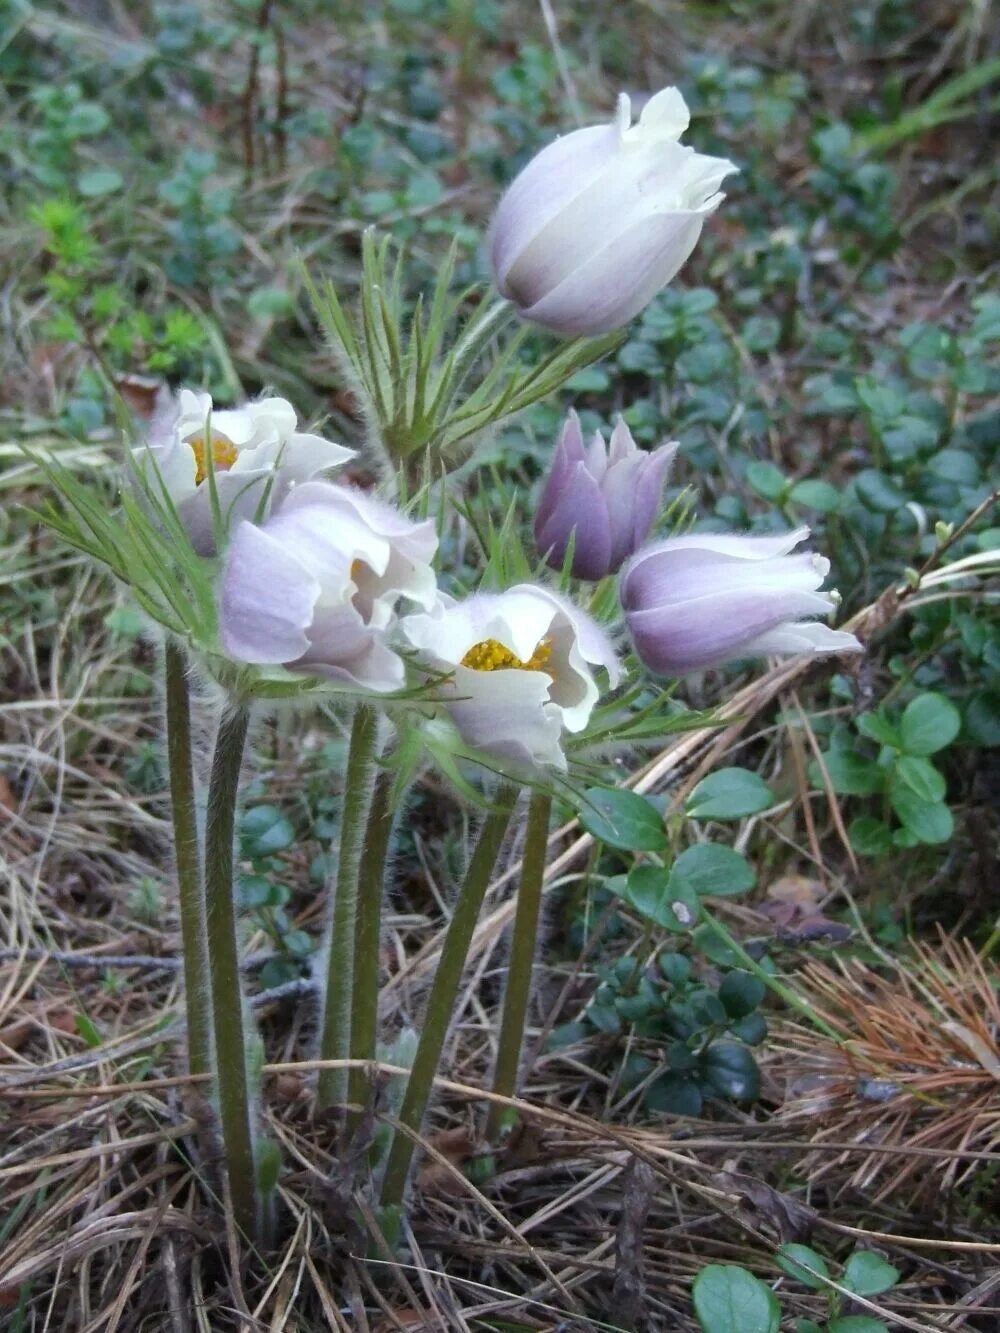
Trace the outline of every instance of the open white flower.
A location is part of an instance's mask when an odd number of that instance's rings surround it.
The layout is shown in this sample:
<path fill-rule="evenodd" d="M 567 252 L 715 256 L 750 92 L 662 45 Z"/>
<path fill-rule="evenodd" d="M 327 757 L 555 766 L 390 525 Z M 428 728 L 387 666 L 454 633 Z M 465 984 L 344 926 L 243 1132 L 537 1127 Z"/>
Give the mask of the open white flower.
<path fill-rule="evenodd" d="M 156 478 L 148 463 L 153 460 L 196 549 L 206 555 L 214 552 L 215 540 L 209 471 L 214 470 L 220 513 L 227 529 L 241 518 L 254 518 L 264 499 L 273 507 L 290 487 L 354 457 L 354 451 L 319 436 L 298 431 L 296 412 L 284 398 L 265 398 L 234 409 L 214 411 L 210 394 L 181 389 L 175 402 L 170 404 L 154 424 L 147 442 L 133 451 L 134 459 L 156 491 Z"/>
<path fill-rule="evenodd" d="M 434 521 L 415 523 L 390 505 L 348 488 L 317 480 L 295 487 L 263 525 L 240 521 L 229 545 L 220 593 L 220 635 L 225 652 L 235 661 L 259 665 L 277 665 L 354 684 L 376 691 L 392 691 L 404 685 L 405 665 L 386 640 L 403 597 L 429 609 L 437 600 L 436 579 L 430 563 L 438 543 Z"/>
<path fill-rule="evenodd" d="M 401 631 L 428 665 L 450 675 L 440 689 L 452 717 L 467 744 L 506 763 L 521 767 L 550 765 L 564 770 L 567 765 L 561 742 L 564 732 L 577 733 L 585 728 L 600 693 L 592 668 L 605 668 L 613 687 L 620 678 L 619 663 L 609 639 L 595 622 L 566 599 L 541 586 L 518 585 L 505 592 L 478 594 L 458 603 L 443 598 L 432 614 L 406 616 L 401 622 Z"/>

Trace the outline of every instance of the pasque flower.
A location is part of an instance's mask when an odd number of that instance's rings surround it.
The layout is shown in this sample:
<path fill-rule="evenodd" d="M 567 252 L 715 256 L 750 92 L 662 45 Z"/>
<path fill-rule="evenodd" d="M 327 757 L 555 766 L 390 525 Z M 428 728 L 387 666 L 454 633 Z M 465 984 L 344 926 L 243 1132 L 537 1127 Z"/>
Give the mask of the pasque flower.
<path fill-rule="evenodd" d="M 578 129 L 554 141 L 526 165 L 500 202 L 491 233 L 491 262 L 498 289 L 529 320 L 566 335 L 595 335 L 623 327 L 674 277 L 697 243 L 705 219 L 721 203 L 720 182 L 737 168 L 728 160 L 706 156 L 678 143 L 689 123 L 689 110 L 677 88 L 666 88 L 651 98 L 633 127 L 629 96 L 621 94 L 613 124 Z"/>
<path fill-rule="evenodd" d="M 203 555 L 215 552 L 215 536 L 210 469 L 215 473 L 215 490 L 223 523 L 228 527 L 241 517 L 254 518 L 263 501 L 276 505 L 289 487 L 354 458 L 354 451 L 316 435 L 298 432 L 296 412 L 286 400 L 271 396 L 236 408 L 214 411 L 210 394 L 181 389 L 175 402 L 168 403 L 157 414 L 147 442 L 133 451 L 133 458 L 156 490 L 156 479 L 149 462 L 153 462 L 195 546 Z"/>
<path fill-rule="evenodd" d="M 735 658 L 768 655 L 824 654 L 862 651 L 862 646 L 854 635 L 802 618 L 827 615 L 836 605 L 835 594 L 818 591 L 829 570 L 829 560 L 812 553 L 789 554 L 810 534 L 806 527 L 785 534 L 763 537 L 707 533 L 671 538 L 640 551 L 626 567 L 620 579 L 620 595 L 630 636 L 640 659 L 655 674 L 674 676 L 718 665 Z"/>
<path fill-rule="evenodd" d="M 593 668 L 604 668 L 613 686 L 621 676 L 613 645 L 595 622 L 568 600 L 541 586 L 517 585 L 502 593 L 481 593 L 459 602 L 443 598 L 433 613 L 410 615 L 401 621 L 402 633 L 427 665 L 448 677 L 438 688 L 459 731 L 469 745 L 505 763 L 526 769 L 547 764 L 564 770 L 567 766 L 562 744 L 563 733 L 583 731 L 600 693 Z"/>
<path fill-rule="evenodd" d="M 678 446 L 666 443 L 651 453 L 639 449 L 621 417 L 611 433 L 610 449 L 599 431 L 586 446 L 577 414 L 571 411 L 565 424 L 535 513 L 534 532 L 537 548 L 552 568 L 562 570 L 571 535 L 573 539 L 571 571 L 578 578 L 597 580 L 617 571 L 625 559 L 634 553 L 648 535 L 659 507 L 665 480 Z"/>
<path fill-rule="evenodd" d="M 429 610 L 437 601 L 436 579 L 430 563 L 438 543 L 434 521 L 414 522 L 393 507 L 355 490 L 320 480 L 296 486 L 261 526 L 243 519 L 235 529 L 227 553 L 220 594 L 220 636 L 225 653 L 235 661 L 259 665 L 282 665 L 290 669 L 344 681 L 376 691 L 392 691 L 404 684 L 404 662 L 390 646 L 388 632 L 394 626 L 398 602 L 405 598 Z"/>

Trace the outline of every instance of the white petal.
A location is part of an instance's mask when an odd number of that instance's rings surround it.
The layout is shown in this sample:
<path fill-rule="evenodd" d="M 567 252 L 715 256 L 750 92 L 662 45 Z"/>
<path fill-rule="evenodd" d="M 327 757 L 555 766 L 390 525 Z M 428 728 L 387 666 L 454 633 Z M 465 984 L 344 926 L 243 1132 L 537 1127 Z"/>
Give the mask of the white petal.
<path fill-rule="evenodd" d="M 320 584 L 283 543 L 252 523 L 244 522 L 236 529 L 229 547 L 220 595 L 220 634 L 225 651 L 236 660 L 256 664 L 284 664 L 299 658 L 310 647 L 307 633 L 320 592 Z"/>
<path fill-rule="evenodd" d="M 635 135 L 658 140 L 678 140 L 688 128 L 690 121 L 689 110 L 680 90 L 675 87 L 669 87 L 660 91 L 650 98 L 641 111 L 639 121 L 632 131 Z"/>
<path fill-rule="evenodd" d="M 819 622 L 787 622 L 779 625 L 750 642 L 746 647 L 746 656 L 787 655 L 809 654 L 822 655 L 865 651 L 863 646 L 855 636 L 847 631 L 835 630 Z"/>

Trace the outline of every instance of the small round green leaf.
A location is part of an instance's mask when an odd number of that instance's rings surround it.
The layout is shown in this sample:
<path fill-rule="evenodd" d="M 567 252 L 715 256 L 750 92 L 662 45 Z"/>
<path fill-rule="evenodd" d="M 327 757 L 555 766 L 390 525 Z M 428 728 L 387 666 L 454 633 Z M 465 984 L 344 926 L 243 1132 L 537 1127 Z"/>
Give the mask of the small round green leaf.
<path fill-rule="evenodd" d="M 761 980 L 750 972 L 736 970 L 726 975 L 719 987 L 718 997 L 730 1018 L 742 1018 L 754 1012 L 762 1002 L 766 993 L 766 988 Z"/>
<path fill-rule="evenodd" d="M 951 810 L 941 802 L 929 802 L 921 799 L 909 787 L 895 781 L 890 788 L 890 801 L 895 812 L 906 829 L 918 842 L 934 845 L 948 842 L 954 833 L 954 820 Z"/>
<path fill-rule="evenodd" d="M 703 1108 L 703 1096 L 696 1083 L 683 1074 L 671 1072 L 663 1075 L 650 1084 L 644 1095 L 645 1106 L 648 1111 L 676 1115 L 699 1116 Z"/>
<path fill-rule="evenodd" d="M 956 707 L 941 694 L 929 692 L 917 696 L 905 709 L 901 720 L 900 729 L 903 748 L 908 755 L 926 756 L 934 753 L 951 743 L 960 731 L 961 717 Z"/>
<path fill-rule="evenodd" d="M 759 1069 L 752 1053 L 744 1045 L 720 1041 L 712 1044 L 705 1053 L 702 1060 L 703 1073 L 709 1089 L 719 1095 L 735 1101 L 753 1102 L 760 1095 L 761 1081 Z"/>
<path fill-rule="evenodd" d="M 94 198 L 113 193 L 121 189 L 124 183 L 121 173 L 113 168 L 98 168 L 80 174 L 77 180 L 77 188 L 84 197 Z"/>
<path fill-rule="evenodd" d="M 841 1283 L 853 1293 L 862 1296 L 874 1296 L 890 1290 L 898 1283 L 900 1276 L 899 1271 L 873 1251 L 857 1250 L 848 1258 Z"/>
<path fill-rule="evenodd" d="M 687 800 L 686 811 L 690 818 L 722 820 L 738 819 L 767 810 L 776 802 L 773 792 L 757 774 L 738 767 L 731 767 L 716 771 L 700 782 Z"/>
<path fill-rule="evenodd" d="M 776 1255 L 776 1261 L 781 1269 L 791 1277 L 815 1291 L 824 1288 L 824 1278 L 829 1279 L 829 1269 L 823 1257 L 806 1245 L 795 1243 L 788 1243 L 781 1246 Z"/>
<path fill-rule="evenodd" d="M 923 801 L 933 803 L 942 801 L 946 793 L 946 782 L 944 777 L 927 758 L 905 754 L 899 757 L 894 766 L 896 777 L 917 796 Z"/>
<path fill-rule="evenodd" d="M 677 885 L 684 884 L 700 896 L 738 896 L 752 889 L 756 879 L 754 870 L 742 855 L 730 848 L 716 844 L 702 843 L 688 848 L 677 857 L 671 871 L 671 878 Z"/>
<path fill-rule="evenodd" d="M 882 1320 L 866 1315 L 859 1316 L 854 1315 L 835 1317 L 826 1326 L 826 1333 L 889 1333 L 888 1326 Z"/>
<path fill-rule="evenodd" d="M 627 878 L 623 896 L 641 914 L 666 929 L 680 933 L 689 932 L 699 920 L 700 908 L 697 891 L 662 868 L 644 865 L 634 868 Z"/>
<path fill-rule="evenodd" d="M 871 816 L 860 816 L 851 822 L 848 829 L 851 846 L 861 856 L 879 856 L 890 850 L 893 845 L 891 831 L 883 821 Z"/>
<path fill-rule="evenodd" d="M 744 1269 L 735 1265 L 711 1264 L 702 1269 L 695 1280 L 692 1294 L 696 1316 L 704 1333 L 778 1333 L 780 1322 L 780 1308 L 773 1292 L 762 1282 Z"/>
<path fill-rule="evenodd" d="M 580 823 L 594 837 L 610 846 L 626 850 L 661 851 L 667 848 L 667 839 L 661 814 L 648 800 L 633 792 L 594 787 L 585 791 L 585 801 L 579 812 Z"/>
<path fill-rule="evenodd" d="M 276 807 L 262 804 L 245 811 L 240 822 L 240 839 L 243 857 L 254 860 L 273 855 L 290 847 L 295 842 L 295 829 Z"/>
<path fill-rule="evenodd" d="M 809 777 L 815 787 L 822 790 L 825 785 L 823 778 L 823 768 L 834 791 L 843 795 L 870 795 L 881 790 L 884 780 L 884 771 L 871 761 L 849 751 L 834 750 L 823 753 L 823 767 L 814 760 L 809 766 Z"/>

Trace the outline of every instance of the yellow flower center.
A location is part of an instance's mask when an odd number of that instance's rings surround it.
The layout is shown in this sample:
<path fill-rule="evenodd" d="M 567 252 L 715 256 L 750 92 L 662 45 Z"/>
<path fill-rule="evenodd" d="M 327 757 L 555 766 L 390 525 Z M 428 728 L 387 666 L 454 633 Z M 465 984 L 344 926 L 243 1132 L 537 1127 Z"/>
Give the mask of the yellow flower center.
<path fill-rule="evenodd" d="M 210 455 L 207 456 L 205 439 L 202 435 L 189 441 L 196 459 L 196 485 L 200 485 L 206 478 L 208 473 L 208 456 L 211 458 L 213 471 L 227 471 L 236 460 L 239 450 L 224 436 L 213 434 L 210 449 Z"/>
<path fill-rule="evenodd" d="M 541 640 L 528 660 L 521 660 L 500 642 L 494 639 L 488 639 L 472 646 L 462 658 L 461 665 L 473 670 L 487 672 L 508 669 L 539 671 L 544 670 L 551 656 L 552 648 L 548 640 Z"/>

